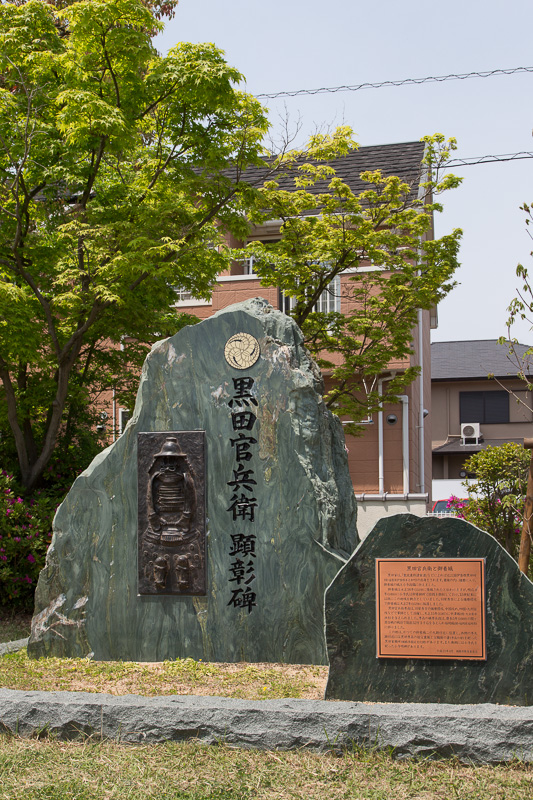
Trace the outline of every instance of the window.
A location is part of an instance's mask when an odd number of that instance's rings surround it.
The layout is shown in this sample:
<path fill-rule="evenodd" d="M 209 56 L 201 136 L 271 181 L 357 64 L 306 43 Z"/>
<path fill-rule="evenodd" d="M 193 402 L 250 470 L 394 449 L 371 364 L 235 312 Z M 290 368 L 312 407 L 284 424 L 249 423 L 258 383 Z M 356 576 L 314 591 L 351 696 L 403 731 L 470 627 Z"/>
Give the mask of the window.
<path fill-rule="evenodd" d="M 177 296 L 177 303 L 188 303 L 194 299 L 191 291 L 187 290 L 177 287 L 175 287 L 175 291 Z"/>
<path fill-rule="evenodd" d="M 328 285 L 328 286 L 322 293 L 314 309 L 314 311 L 326 313 L 329 312 L 340 312 L 340 276 L 336 276 Z"/>
<path fill-rule="evenodd" d="M 509 394 L 505 391 L 480 391 L 476 392 L 460 392 L 460 423 L 476 422 L 486 424 L 509 423 Z"/>
<path fill-rule="evenodd" d="M 119 408 L 119 434 L 122 434 L 124 431 L 127 423 L 131 416 L 128 410 L 123 408 Z"/>
<path fill-rule="evenodd" d="M 321 294 L 313 310 L 313 311 L 325 313 L 332 312 L 340 312 L 341 308 L 341 297 L 340 276 L 336 276 L 328 285 L 326 289 Z M 289 313 L 296 306 L 296 298 L 283 296 L 282 299 L 282 309 L 285 313 Z"/>
<path fill-rule="evenodd" d="M 175 285 L 174 290 L 176 294 L 176 300 L 175 305 L 177 308 L 191 306 L 206 306 L 211 305 L 211 300 L 197 299 L 191 291 Z"/>
<path fill-rule="evenodd" d="M 263 230 L 260 236 L 256 232 L 251 238 L 246 241 L 246 246 L 242 248 L 242 258 L 236 258 L 235 265 L 242 267 L 242 274 L 257 277 L 256 267 L 261 260 L 266 267 L 268 264 L 268 248 L 261 256 L 253 255 L 246 255 L 251 252 L 247 249 L 247 245 L 254 244 L 261 244 L 266 246 L 276 244 L 281 241 L 278 233 L 270 232 Z"/>
<path fill-rule="evenodd" d="M 258 259 L 253 255 L 242 260 L 245 275 L 255 275 L 254 265 Z"/>

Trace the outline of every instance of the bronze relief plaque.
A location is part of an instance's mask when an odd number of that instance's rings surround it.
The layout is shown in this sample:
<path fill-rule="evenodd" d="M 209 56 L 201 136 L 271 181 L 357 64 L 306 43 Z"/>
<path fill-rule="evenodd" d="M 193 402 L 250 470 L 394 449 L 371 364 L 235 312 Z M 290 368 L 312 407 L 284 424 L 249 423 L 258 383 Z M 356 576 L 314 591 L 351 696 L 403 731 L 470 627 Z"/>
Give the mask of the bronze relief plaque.
<path fill-rule="evenodd" d="M 377 658 L 412 658 L 486 660 L 485 593 L 485 560 L 481 558 L 452 559 L 432 558 L 426 559 L 376 558 Z"/>
<path fill-rule="evenodd" d="M 176 432 L 138 433 L 138 595 L 206 595 L 205 456 L 205 431 L 174 431 Z"/>

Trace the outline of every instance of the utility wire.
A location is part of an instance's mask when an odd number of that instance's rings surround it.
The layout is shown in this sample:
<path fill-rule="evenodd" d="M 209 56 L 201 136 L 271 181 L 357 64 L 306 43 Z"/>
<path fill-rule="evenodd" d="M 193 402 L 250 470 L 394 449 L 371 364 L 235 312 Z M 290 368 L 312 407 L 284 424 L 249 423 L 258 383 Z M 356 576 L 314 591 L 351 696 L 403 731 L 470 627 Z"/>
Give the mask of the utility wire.
<path fill-rule="evenodd" d="M 281 97 L 291 97 L 305 95 L 313 95 L 329 93 L 336 93 L 346 91 L 357 91 L 363 89 L 374 89 L 394 86 L 415 85 L 433 82 L 443 82 L 451 80 L 463 80 L 476 77 L 485 78 L 497 75 L 508 75 L 520 73 L 533 73 L 533 67 L 518 67 L 506 69 L 496 69 L 492 70 L 440 76 L 430 76 L 422 78 L 411 78 L 373 83 L 364 83 L 356 85 L 348 85 L 333 87 L 324 87 L 317 89 L 303 89 L 292 91 L 282 91 L 275 93 L 267 93 L 254 95 L 258 98 L 265 99 L 273 99 Z M 446 169 L 494 162 L 505 162 L 533 158 L 533 152 L 523 151 L 519 153 L 495 155 L 487 155 L 462 159 L 452 159 L 445 164 Z"/>
<path fill-rule="evenodd" d="M 488 155 L 477 157 L 472 157 L 464 159 L 452 159 L 443 165 L 446 168 L 451 168 L 494 162 L 504 162 L 525 159 L 533 158 L 533 152 L 522 151 L 517 153 L 497 155 Z"/>
<path fill-rule="evenodd" d="M 291 91 L 282 91 L 275 93 L 264 93 L 255 95 L 258 99 L 275 99 L 281 97 L 292 97 L 304 95 L 313 95 L 351 91 L 356 91 L 364 89 L 376 89 L 386 87 L 423 84 L 433 82 L 443 82 L 451 80 L 463 80 L 471 78 L 485 78 L 497 75 L 510 75 L 520 73 L 533 73 L 533 67 L 517 67 L 508 69 L 497 69 L 488 71 L 474 72 L 459 74 L 452 74 L 441 76 L 430 76 L 422 78 L 410 78 L 372 83 L 364 83 L 356 85 L 346 85 L 334 87 L 324 87 L 316 89 L 302 89 Z"/>

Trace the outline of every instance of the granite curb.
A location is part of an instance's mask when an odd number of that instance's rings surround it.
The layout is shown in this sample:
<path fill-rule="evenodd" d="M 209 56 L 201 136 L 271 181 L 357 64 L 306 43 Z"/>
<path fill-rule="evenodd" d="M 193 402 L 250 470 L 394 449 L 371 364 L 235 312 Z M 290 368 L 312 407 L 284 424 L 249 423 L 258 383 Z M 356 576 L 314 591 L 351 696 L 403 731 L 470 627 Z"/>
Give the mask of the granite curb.
<path fill-rule="evenodd" d="M 378 704 L 334 701 L 280 700 L 253 701 L 218 697 L 184 696 L 160 696 L 149 698 L 136 695 L 118 696 L 77 692 L 47 692 L 0 689 L 0 731 L 26 737 L 34 737 L 43 733 L 64 740 L 78 740 L 89 736 L 128 743 L 155 743 L 169 741 L 195 740 L 205 744 L 225 743 L 233 747 L 254 748 L 265 750 L 307 748 L 317 751 L 340 750 L 356 745 L 378 749 L 391 748 L 397 757 L 455 757 L 464 762 L 482 764 L 519 760 L 533 763 L 533 707 L 514 707 L 489 704 L 471 705 L 434 704 Z"/>

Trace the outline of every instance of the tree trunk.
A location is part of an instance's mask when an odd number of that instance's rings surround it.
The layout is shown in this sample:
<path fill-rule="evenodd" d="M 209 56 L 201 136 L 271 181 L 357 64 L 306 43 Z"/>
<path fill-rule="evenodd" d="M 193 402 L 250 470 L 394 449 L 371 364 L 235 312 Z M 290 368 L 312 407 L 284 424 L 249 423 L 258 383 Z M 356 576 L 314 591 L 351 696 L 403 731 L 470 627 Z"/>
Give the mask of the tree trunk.
<path fill-rule="evenodd" d="M 530 557 L 532 536 L 531 524 L 531 520 L 533 512 L 533 452 L 532 452 L 529 471 L 526 495 L 524 507 L 523 520 L 519 553 L 518 564 L 521 571 L 527 576 Z M 533 439 L 524 439 L 524 448 L 533 450 Z"/>

